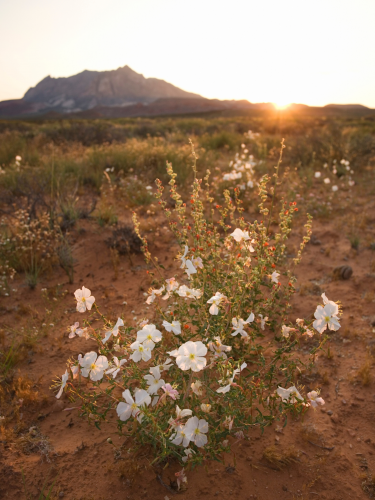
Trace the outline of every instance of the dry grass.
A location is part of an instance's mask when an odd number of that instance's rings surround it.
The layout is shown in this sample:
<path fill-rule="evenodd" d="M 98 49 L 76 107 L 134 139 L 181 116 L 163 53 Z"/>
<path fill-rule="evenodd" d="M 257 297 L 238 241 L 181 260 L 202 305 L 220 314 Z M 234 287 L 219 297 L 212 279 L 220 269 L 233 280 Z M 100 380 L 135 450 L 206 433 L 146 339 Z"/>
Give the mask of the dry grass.
<path fill-rule="evenodd" d="M 298 451 L 294 447 L 290 447 L 285 450 L 281 450 L 279 447 L 277 448 L 274 446 L 270 446 L 265 449 L 263 453 L 263 457 L 278 470 L 280 470 L 285 467 L 297 461 L 298 457 Z"/>
<path fill-rule="evenodd" d="M 363 386 L 369 386 L 372 380 L 372 375 L 371 371 L 372 365 L 372 358 L 369 354 L 366 360 L 358 370 L 357 372 L 357 376 L 360 380 Z"/>

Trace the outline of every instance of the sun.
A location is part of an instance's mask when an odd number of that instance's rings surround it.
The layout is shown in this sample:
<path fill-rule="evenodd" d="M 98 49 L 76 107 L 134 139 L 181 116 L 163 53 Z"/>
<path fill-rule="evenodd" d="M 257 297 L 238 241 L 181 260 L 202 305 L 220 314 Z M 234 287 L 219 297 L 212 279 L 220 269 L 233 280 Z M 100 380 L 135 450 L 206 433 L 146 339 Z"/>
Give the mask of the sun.
<path fill-rule="evenodd" d="M 280 100 L 280 101 L 275 102 L 273 103 L 276 109 L 281 110 L 288 108 L 291 104 L 290 100 L 289 102 L 288 102 Z"/>

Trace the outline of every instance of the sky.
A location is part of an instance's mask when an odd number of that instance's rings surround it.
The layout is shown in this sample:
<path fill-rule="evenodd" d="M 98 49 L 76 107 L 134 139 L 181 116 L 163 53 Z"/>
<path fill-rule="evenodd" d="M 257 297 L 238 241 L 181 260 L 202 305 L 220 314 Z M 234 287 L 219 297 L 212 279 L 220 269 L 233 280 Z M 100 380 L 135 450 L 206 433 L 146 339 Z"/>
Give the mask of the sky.
<path fill-rule="evenodd" d="M 55 77 L 70 76 L 86 69 L 99 71 L 115 69 L 127 65 L 144 76 L 163 79 L 181 88 L 209 98 L 230 99 L 246 99 L 252 102 L 273 102 L 281 106 L 293 102 L 319 106 L 331 103 L 356 103 L 375 108 L 375 0 L 109 0 L 0 0 L 0 100 L 21 98 L 27 90 L 48 75 Z"/>

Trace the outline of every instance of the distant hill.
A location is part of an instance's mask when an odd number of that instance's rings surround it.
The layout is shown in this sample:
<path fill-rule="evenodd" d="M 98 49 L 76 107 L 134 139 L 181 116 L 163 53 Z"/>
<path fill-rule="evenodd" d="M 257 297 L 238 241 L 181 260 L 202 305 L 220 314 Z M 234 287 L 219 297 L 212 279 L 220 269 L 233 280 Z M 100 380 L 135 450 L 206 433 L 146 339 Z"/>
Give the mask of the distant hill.
<path fill-rule="evenodd" d="M 86 70 L 76 75 L 64 78 L 53 78 L 48 76 L 27 91 L 22 99 L 11 100 L 0 102 L 0 118 L 11 118 L 34 117 L 57 118 L 67 116 L 85 118 L 110 118 L 198 113 L 232 110 L 244 110 L 263 111 L 275 109 L 272 103 L 251 103 L 246 100 L 230 100 L 206 99 L 199 95 L 185 91 L 163 80 L 152 78 L 146 78 L 142 75 L 134 71 L 127 65 L 116 70 L 99 72 Z M 288 108 L 290 112 L 302 113 L 307 112 L 319 113 L 324 112 L 341 114 L 346 112 L 363 113 L 374 111 L 360 105 L 341 105 L 331 104 L 321 108 L 297 104 L 293 104 Z"/>
<path fill-rule="evenodd" d="M 23 99 L 0 102 L 0 115 L 7 116 L 14 116 L 28 114 L 38 114 L 52 111 L 60 113 L 75 113 L 92 109 L 96 107 L 122 107 L 137 104 L 148 104 L 162 98 L 204 99 L 197 94 L 187 92 L 163 80 L 152 78 L 146 78 L 142 75 L 133 71 L 128 65 L 113 71 L 84 71 L 76 75 L 65 78 L 53 78 L 48 76 L 26 92 Z"/>

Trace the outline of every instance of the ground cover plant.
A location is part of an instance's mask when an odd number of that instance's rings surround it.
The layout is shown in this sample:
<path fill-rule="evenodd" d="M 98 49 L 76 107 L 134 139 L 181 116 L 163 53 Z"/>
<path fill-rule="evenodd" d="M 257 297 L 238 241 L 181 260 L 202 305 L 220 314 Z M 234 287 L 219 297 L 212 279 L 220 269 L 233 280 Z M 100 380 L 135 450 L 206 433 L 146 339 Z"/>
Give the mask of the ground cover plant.
<path fill-rule="evenodd" d="M 190 200 L 191 210 L 186 207 L 176 189 L 176 177 L 172 165 L 168 164 L 170 195 L 176 206 L 171 211 L 162 196 L 164 189 L 159 179 L 157 196 L 180 246 L 179 259 L 187 277 L 179 284 L 176 276 L 166 278 L 163 266 L 154 261 L 148 249 L 147 241 L 140 232 L 138 220 L 134 219 L 137 235 L 143 242 L 143 249 L 147 262 L 155 262 L 156 273 L 146 303 L 156 305 L 155 324 L 146 319 L 141 322 L 137 333 L 119 318 L 114 326 L 104 317 L 106 331 L 104 337 L 86 320 L 84 330 L 76 324 L 71 327 L 71 337 L 78 335 L 97 340 L 98 352 L 90 351 L 69 365 L 62 378 L 58 395 L 67 387 L 73 404 L 81 404 L 81 415 L 93 419 L 98 427 L 109 411 L 116 409 L 120 432 L 130 423 L 124 434 L 135 433 L 139 442 L 153 445 L 157 462 L 174 455 L 181 462 L 201 463 L 208 458 L 217 459 L 231 447 L 227 439 L 231 434 L 241 438 L 251 427 L 258 426 L 262 429 L 277 418 L 284 417 L 287 410 L 302 412 L 311 405 L 325 404 L 318 391 L 312 391 L 304 398 L 293 384 L 296 369 L 306 365 L 293 355 L 293 348 L 303 335 L 314 336 L 313 327 L 320 335 L 328 328 L 336 331 L 340 326 L 338 306 L 323 295 L 324 305 L 317 308 L 314 322 L 299 319 L 295 328 L 284 325 L 296 279 L 290 268 L 284 272 L 285 279 L 281 278 L 278 266 L 283 258 L 297 202 L 283 202 L 279 216 L 279 231 L 270 238 L 267 231 L 272 213 L 266 206 L 268 176 L 264 176 L 259 182 L 260 214 L 269 220 L 245 224 L 239 199 L 231 200 L 228 190 L 224 192 L 225 206 L 217 205 L 210 193 L 209 170 L 205 179 L 207 185 L 202 189 L 202 179 L 194 178 Z M 90 290 L 84 287 L 75 292 L 78 312 L 99 311 Z M 309 219 L 295 263 L 299 262 L 302 252 L 310 237 L 311 223 Z M 266 324 L 275 335 L 274 345 L 261 345 Z M 311 362 L 325 341 L 319 339 L 311 350 Z M 81 387 L 82 377 L 90 377 L 94 387 Z M 196 174 L 196 155 L 192 146 L 193 169 Z M 215 209 L 221 214 L 215 224 Z M 274 178 L 275 185 L 282 154 Z"/>
<path fill-rule="evenodd" d="M 54 498 L 106 498 L 120 491 L 131 498 L 165 497 L 180 492 L 182 498 L 233 496 L 240 498 L 305 498 L 315 493 L 324 498 L 371 498 L 373 478 L 371 391 L 373 387 L 373 277 L 375 272 L 373 195 L 374 139 L 372 120 L 354 116 L 274 115 L 215 116 L 75 122 L 9 122 L 2 124 L 0 189 L 1 215 L 0 439 L 4 460 L 0 474 L 9 480 L 0 486 L 1 495 L 38 498 L 44 493 Z M 280 142 L 284 136 L 283 160 L 280 164 Z M 31 262 L 38 262 L 31 280 Z M 341 471 L 350 471 L 350 485 Z M 196 147 L 193 157 L 189 137 Z"/>

